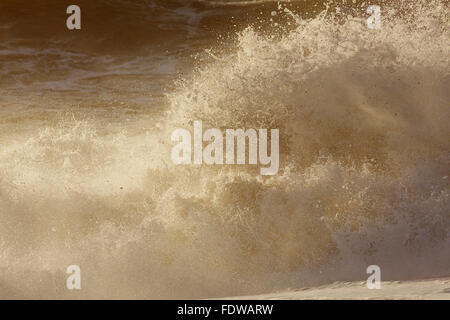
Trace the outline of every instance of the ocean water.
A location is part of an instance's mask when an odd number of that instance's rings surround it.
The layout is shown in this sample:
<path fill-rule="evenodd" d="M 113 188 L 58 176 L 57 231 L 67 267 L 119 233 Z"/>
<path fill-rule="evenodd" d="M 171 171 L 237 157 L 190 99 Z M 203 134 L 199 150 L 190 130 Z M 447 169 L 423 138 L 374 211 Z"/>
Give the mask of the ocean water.
<path fill-rule="evenodd" d="M 383 281 L 450 276 L 449 128 L 450 76 L 450 12 L 447 0 L 381 1 L 382 27 L 378 31 L 367 28 L 367 1 L 177 1 L 77 0 L 82 12 L 82 30 L 70 31 L 65 27 L 66 9 L 74 1 L 44 1 L 2 0 L 0 7 L 0 298 L 151 298 L 206 298 L 253 294 L 341 281 L 367 279 L 366 266 L 380 265 Z M 280 132 L 280 170 L 276 176 L 261 176 L 256 166 L 174 166 L 171 161 L 171 132 L 178 128 L 192 128 L 193 120 L 202 120 L 205 128 L 278 128 Z M 68 265 L 80 265 L 83 290 L 69 291 L 66 287 Z"/>

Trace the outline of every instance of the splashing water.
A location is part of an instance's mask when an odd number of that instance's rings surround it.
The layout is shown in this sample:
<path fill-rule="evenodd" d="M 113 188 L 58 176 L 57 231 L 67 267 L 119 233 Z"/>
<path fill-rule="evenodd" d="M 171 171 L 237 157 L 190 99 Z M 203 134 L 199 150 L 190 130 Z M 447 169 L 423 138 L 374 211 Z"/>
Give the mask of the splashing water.
<path fill-rule="evenodd" d="M 200 63 L 191 74 L 179 79 L 174 90 L 167 94 L 168 107 L 148 125 L 150 129 L 143 133 L 131 125 L 108 128 L 100 117 L 82 118 L 66 117 L 41 129 L 25 141 L 17 140 L 2 151 L 0 159 L 0 297 L 74 297 L 64 289 L 65 267 L 77 263 L 82 269 L 84 287 L 79 298 L 200 298 L 249 294 L 341 280 L 363 280 L 367 265 L 376 264 L 381 267 L 384 279 L 406 279 L 450 274 L 449 131 L 449 5 L 440 1 L 405 1 L 400 5 L 385 7 L 382 30 L 368 30 L 363 19 L 339 14 L 340 10 L 329 9 L 307 20 L 281 5 L 277 15 L 286 15 L 293 25 L 280 33 L 274 24 L 261 31 L 251 25 L 237 34 L 237 40 L 217 47 L 208 62 Z M 170 161 L 170 133 L 177 128 L 189 127 L 192 120 L 203 120 L 204 127 L 227 128 L 280 128 L 280 172 L 274 177 L 261 177 L 258 170 L 249 166 L 173 166 Z"/>

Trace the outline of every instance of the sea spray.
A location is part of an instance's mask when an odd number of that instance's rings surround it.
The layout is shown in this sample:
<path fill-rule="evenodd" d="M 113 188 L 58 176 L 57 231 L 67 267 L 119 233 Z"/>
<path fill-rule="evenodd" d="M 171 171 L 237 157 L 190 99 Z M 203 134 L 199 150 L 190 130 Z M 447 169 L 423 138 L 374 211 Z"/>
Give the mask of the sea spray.
<path fill-rule="evenodd" d="M 101 113 L 96 93 L 89 103 L 75 104 L 96 116 L 92 119 L 65 119 L 34 130 L 26 126 L 22 137 L 7 139 L 0 157 L 0 297 L 72 298 L 74 294 L 65 289 L 67 265 L 79 265 L 83 275 L 82 289 L 75 295 L 86 298 L 201 298 L 250 294 L 335 281 L 367 279 L 366 266 L 376 264 L 382 268 L 383 280 L 449 275 L 450 231 L 448 175 L 449 152 L 449 43 L 448 4 L 438 1 L 403 1 L 394 8 L 383 7 L 381 30 L 369 30 L 361 17 L 332 18 L 326 13 L 307 20 L 295 15 L 292 29 L 275 38 L 250 26 L 238 34 L 236 44 L 217 49 L 216 60 L 199 66 L 192 74 L 184 75 L 173 92 L 168 93 L 166 114 L 139 122 L 143 110 L 129 104 L 121 109 L 119 124 Z M 279 128 L 280 134 L 280 167 L 277 175 L 265 177 L 253 166 L 176 166 L 171 163 L 171 133 L 177 128 L 187 128 L 193 119 L 201 119 L 208 128 Z M 91 82 L 99 88 L 116 88 L 125 84 L 101 77 Z M 143 83 L 126 77 L 130 100 Z M 43 117 L 32 104 L 22 108 L 34 115 L 29 124 Z M 112 101 L 103 106 L 110 114 L 120 103 Z M 15 124 L 21 119 L 17 116 L 5 119 Z M 36 98 L 35 104 L 49 104 Z M 135 128 L 145 127 L 143 134 Z"/>

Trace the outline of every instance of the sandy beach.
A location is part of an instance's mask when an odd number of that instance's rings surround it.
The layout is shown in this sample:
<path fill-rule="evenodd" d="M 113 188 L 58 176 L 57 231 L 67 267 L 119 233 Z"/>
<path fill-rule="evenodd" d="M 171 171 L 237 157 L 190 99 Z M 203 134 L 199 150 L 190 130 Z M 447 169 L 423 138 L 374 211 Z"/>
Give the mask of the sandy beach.
<path fill-rule="evenodd" d="M 336 282 L 332 284 L 308 288 L 295 289 L 272 293 L 250 296 L 227 297 L 223 299 L 242 300 L 368 300 L 372 299 L 381 300 L 401 300 L 405 299 L 414 300 L 450 300 L 450 278 L 442 278 L 440 279 L 417 280 L 411 281 L 388 281 L 382 282 L 381 289 L 368 289 L 365 282 Z"/>

